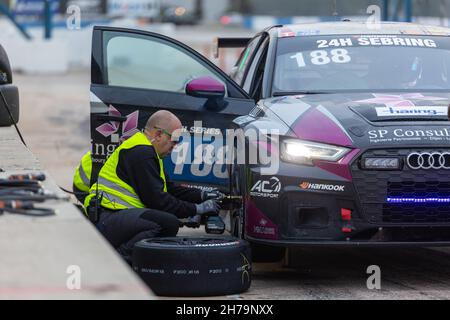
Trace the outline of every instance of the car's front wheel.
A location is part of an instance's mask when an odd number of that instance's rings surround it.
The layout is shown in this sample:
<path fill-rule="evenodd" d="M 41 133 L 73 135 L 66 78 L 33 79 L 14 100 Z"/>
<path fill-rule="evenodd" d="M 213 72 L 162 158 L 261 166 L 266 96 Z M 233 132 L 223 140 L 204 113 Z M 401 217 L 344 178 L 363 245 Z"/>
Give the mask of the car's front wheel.
<path fill-rule="evenodd" d="M 241 207 L 240 209 L 236 209 L 231 211 L 230 216 L 230 231 L 231 235 L 237 238 L 242 239 L 243 237 L 243 211 Z"/>

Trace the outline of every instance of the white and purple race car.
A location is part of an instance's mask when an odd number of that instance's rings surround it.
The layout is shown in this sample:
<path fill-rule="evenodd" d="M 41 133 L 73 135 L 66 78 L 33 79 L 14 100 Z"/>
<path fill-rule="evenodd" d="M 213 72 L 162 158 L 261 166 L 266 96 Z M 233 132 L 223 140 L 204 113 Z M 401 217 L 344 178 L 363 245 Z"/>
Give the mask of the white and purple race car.
<path fill-rule="evenodd" d="M 198 164 L 172 158 L 165 161 L 172 178 L 181 184 L 205 187 L 219 187 L 233 195 L 243 195 L 242 207 L 232 210 L 230 232 L 255 244 L 254 254 L 281 256 L 285 247 L 300 245 L 443 245 L 450 244 L 450 124 L 448 118 L 450 83 L 450 29 L 403 23 L 381 23 L 377 25 L 346 21 L 342 22 L 274 26 L 264 30 L 251 39 L 218 39 L 219 47 L 245 47 L 231 75 L 227 75 L 200 54 L 175 40 L 151 32 L 105 27 L 94 28 L 92 71 L 92 105 L 91 126 L 94 162 L 99 166 L 123 139 L 142 128 L 149 115 L 162 107 L 178 115 L 194 141 L 196 133 L 227 136 L 225 130 L 232 129 L 256 132 L 256 140 L 245 135 L 245 149 L 264 149 L 269 157 L 276 160 L 276 170 L 270 171 L 271 162 L 245 160 L 228 166 L 218 162 Z M 195 146 L 184 150 L 190 151 L 193 158 L 198 154 Z M 266 139 L 258 139 L 261 132 Z"/>

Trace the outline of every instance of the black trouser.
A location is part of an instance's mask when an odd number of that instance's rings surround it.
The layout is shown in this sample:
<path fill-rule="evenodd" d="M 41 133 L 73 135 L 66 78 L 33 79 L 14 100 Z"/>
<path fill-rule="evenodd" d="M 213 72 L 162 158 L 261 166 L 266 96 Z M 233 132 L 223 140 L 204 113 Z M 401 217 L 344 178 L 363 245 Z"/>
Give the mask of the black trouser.
<path fill-rule="evenodd" d="M 175 215 L 165 212 L 157 210 L 144 208 L 146 209 L 131 209 L 121 210 L 116 212 L 103 209 L 96 227 L 110 243 L 126 260 L 130 261 L 133 247 L 135 243 L 146 238 L 163 237 L 174 237 L 178 232 L 180 224 L 179 220 Z"/>

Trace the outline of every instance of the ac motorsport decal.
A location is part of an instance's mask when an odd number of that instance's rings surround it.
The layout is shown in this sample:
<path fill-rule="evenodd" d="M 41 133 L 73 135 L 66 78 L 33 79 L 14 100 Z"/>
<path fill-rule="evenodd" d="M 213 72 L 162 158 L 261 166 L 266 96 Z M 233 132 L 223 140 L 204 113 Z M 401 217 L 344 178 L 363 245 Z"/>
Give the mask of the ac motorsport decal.
<path fill-rule="evenodd" d="M 273 177 L 268 180 L 261 180 L 257 181 L 250 191 L 250 195 L 254 197 L 274 198 L 278 198 L 280 190 L 281 190 L 281 184 L 280 180 L 276 177 Z"/>
<path fill-rule="evenodd" d="M 299 186 L 303 189 L 306 190 L 325 191 L 341 192 L 345 192 L 345 186 L 343 185 L 322 184 L 316 183 L 306 182 L 302 182 Z"/>

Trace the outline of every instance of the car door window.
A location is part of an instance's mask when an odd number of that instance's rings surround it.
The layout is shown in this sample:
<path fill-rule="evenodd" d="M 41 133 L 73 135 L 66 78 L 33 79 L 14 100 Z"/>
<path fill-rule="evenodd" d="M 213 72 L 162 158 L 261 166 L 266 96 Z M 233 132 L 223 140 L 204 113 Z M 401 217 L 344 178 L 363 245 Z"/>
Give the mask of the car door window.
<path fill-rule="evenodd" d="M 243 88 L 246 92 L 250 94 L 253 99 L 259 100 L 261 91 L 262 81 L 264 73 L 265 65 L 265 61 L 267 54 L 267 50 L 269 42 L 269 37 L 266 37 L 256 53 L 254 58 L 245 77 L 243 84 Z"/>
<path fill-rule="evenodd" d="M 232 77 L 234 81 L 240 85 L 241 85 L 245 75 L 248 66 L 251 61 L 258 44 L 259 44 L 261 38 L 261 34 L 251 40 L 244 51 L 242 53 L 232 73 Z"/>
<path fill-rule="evenodd" d="M 194 56 L 169 42 L 162 39 L 154 38 L 150 38 L 137 34 L 130 34 L 115 32 L 106 32 L 104 39 L 104 60 L 106 63 L 107 84 L 113 86 L 158 90 L 184 93 L 186 84 L 189 80 L 203 76 L 211 76 L 222 82 L 224 82 L 219 76 L 199 62 Z"/>

